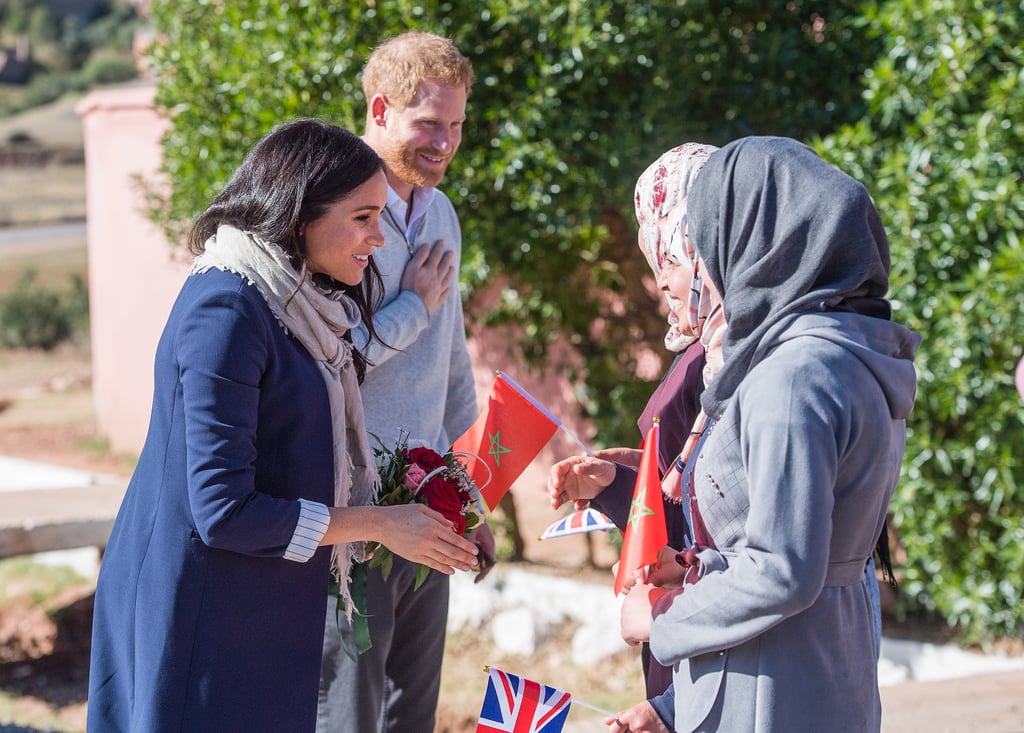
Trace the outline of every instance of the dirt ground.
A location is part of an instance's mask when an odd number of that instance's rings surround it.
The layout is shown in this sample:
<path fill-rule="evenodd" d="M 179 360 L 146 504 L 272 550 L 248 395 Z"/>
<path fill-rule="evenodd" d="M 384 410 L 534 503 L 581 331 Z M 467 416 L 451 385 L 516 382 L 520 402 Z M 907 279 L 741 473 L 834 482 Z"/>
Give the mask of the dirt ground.
<path fill-rule="evenodd" d="M 0 605 L 0 733 L 24 733 L 53 730 L 80 733 L 85 727 L 89 638 L 94 585 L 91 579 L 61 589 L 57 597 L 42 599 L 29 571 L 6 584 Z M 128 457 L 110 455 L 97 433 L 93 415 L 88 348 L 69 344 L 51 353 L 0 350 L 0 454 L 90 471 L 127 480 L 132 468 Z M 478 660 L 500 659 L 490 641 L 467 633 L 451 637 L 441 681 L 446 691 L 438 715 L 437 731 L 473 731 L 485 683 Z M 571 538 L 566 544 L 529 542 L 528 559 L 522 563 L 540 572 L 568 573 L 597 582 L 611 578 L 607 570 L 585 567 L 590 556 L 608 568 L 615 554 L 606 541 L 589 552 L 584 538 Z M 631 653 L 561 678 L 567 687 L 598 688 L 619 677 L 620 688 L 639 681 L 639 664 Z M 531 540 L 555 517 L 539 502 L 523 529 Z M 546 652 L 553 661 L 569 656 L 568 643 L 554 642 Z M 536 669 L 542 675 L 545 666 L 518 659 L 507 662 L 521 669 Z"/>

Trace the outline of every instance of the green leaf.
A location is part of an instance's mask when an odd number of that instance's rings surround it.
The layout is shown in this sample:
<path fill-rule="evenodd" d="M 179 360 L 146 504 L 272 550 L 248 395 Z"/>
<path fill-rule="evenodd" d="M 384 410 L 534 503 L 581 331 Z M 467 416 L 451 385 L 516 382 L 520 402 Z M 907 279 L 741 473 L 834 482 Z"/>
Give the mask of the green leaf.
<path fill-rule="evenodd" d="M 416 574 L 414 586 L 414 591 L 419 589 L 419 587 L 425 582 L 432 569 L 425 565 L 418 564 L 416 570 Z"/>

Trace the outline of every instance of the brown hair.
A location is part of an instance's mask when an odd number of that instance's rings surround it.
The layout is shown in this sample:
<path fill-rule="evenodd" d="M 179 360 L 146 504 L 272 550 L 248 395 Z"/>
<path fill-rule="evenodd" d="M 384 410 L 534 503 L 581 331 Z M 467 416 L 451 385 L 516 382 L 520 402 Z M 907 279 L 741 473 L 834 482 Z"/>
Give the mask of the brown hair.
<path fill-rule="evenodd" d="M 468 94 L 474 79 L 474 73 L 470 62 L 449 39 L 430 33 L 418 31 L 409 31 L 389 40 L 375 49 L 367 61 L 362 74 L 363 89 L 367 104 L 377 94 L 383 94 L 391 105 L 400 111 L 411 103 L 421 82 L 426 79 L 454 86 L 463 85 Z"/>

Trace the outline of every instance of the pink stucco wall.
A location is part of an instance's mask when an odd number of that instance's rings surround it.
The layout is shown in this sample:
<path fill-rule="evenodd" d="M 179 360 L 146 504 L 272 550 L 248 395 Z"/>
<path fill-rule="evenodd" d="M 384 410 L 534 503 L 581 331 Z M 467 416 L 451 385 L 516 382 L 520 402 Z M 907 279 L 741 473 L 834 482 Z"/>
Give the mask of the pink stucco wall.
<path fill-rule="evenodd" d="M 86 162 L 88 255 L 94 398 L 99 431 L 114 452 L 138 455 L 146 438 L 153 391 L 153 361 L 160 332 L 189 267 L 180 249 L 171 246 L 161 231 L 148 220 L 136 178 L 153 179 L 161 159 L 160 138 L 168 123 L 154 111 L 154 86 L 146 85 L 93 91 L 76 108 L 83 121 Z M 590 443 L 589 427 L 578 417 L 571 385 L 553 369 L 538 373 L 529 370 L 510 355 L 508 345 L 514 341 L 514 334 L 478 327 L 470 312 L 470 351 L 475 363 L 477 402 L 483 408 L 496 370 L 505 371 L 565 422 L 585 442 Z M 581 450 L 565 432 L 559 432 L 513 487 L 528 559 L 557 559 L 556 564 L 577 564 L 586 558 L 585 539 L 580 535 L 539 544 L 534 538 L 557 516 L 548 506 L 544 489 L 548 467 L 556 460 Z M 599 548 L 606 545 L 602 532 L 594 545 Z"/>
<path fill-rule="evenodd" d="M 153 391 L 153 361 L 156 345 L 164 322 L 187 271 L 187 263 L 171 256 L 173 251 L 159 229 L 147 219 L 137 177 L 152 179 L 159 166 L 161 152 L 159 141 L 167 123 L 154 112 L 154 86 L 142 85 L 93 91 L 78 103 L 76 110 L 82 118 L 86 166 L 87 233 L 94 399 L 99 433 L 108 439 L 113 452 L 138 455 L 146 436 Z"/>

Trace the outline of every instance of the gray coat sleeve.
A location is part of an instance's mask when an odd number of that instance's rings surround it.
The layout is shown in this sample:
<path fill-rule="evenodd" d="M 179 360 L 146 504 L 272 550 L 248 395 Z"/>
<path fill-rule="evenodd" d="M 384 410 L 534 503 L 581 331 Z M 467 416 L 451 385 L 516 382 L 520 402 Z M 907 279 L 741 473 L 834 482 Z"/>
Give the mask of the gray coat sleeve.
<path fill-rule="evenodd" d="M 769 360 L 760 365 L 757 378 L 740 387 L 696 463 L 696 491 L 704 519 L 729 565 L 724 571 L 707 573 L 699 582 L 662 597 L 655 605 L 651 630 L 651 652 L 666 666 L 701 654 L 730 648 L 755 638 L 783 620 L 811 606 L 823 588 L 829 565 L 833 507 L 839 456 L 850 436 L 849 398 L 826 368 L 799 371 L 775 368 Z"/>

